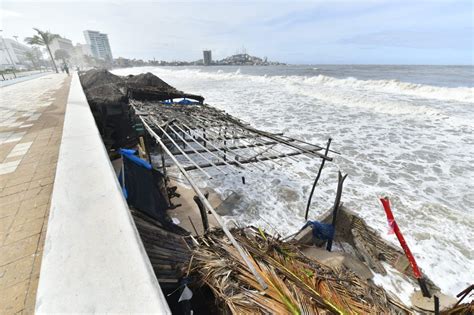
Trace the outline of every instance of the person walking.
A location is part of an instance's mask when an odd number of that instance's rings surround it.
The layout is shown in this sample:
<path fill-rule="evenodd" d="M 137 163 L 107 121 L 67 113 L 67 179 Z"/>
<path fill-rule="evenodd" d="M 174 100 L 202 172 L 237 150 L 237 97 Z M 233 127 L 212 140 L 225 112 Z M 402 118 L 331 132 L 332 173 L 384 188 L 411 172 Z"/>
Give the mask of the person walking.
<path fill-rule="evenodd" d="M 68 66 L 65 62 L 64 67 L 64 69 L 68 76 L 70 75 Z"/>

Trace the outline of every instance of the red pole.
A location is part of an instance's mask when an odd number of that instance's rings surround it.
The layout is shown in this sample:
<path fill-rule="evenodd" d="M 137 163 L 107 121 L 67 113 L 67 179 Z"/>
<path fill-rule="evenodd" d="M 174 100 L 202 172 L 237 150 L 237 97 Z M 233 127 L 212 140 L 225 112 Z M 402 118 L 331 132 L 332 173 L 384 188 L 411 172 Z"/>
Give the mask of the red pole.
<path fill-rule="evenodd" d="M 392 228 L 398 239 L 400 244 L 404 250 L 405 254 L 408 259 L 413 271 L 415 277 L 418 281 L 420 285 L 422 292 L 425 297 L 431 297 L 431 296 L 426 286 L 426 284 L 414 258 L 395 220 L 393 214 L 391 210 L 389 198 L 387 197 L 380 199 L 384 208 L 388 221 L 390 227 Z"/>

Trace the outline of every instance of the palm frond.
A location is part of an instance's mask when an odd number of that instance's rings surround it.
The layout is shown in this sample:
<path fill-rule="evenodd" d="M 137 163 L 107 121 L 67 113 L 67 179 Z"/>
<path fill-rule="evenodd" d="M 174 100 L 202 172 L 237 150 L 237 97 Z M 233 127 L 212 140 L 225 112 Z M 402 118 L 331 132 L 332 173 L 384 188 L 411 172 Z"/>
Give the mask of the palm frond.
<path fill-rule="evenodd" d="M 252 264 L 268 286 L 267 290 L 263 291 L 248 267 L 242 260 L 236 249 L 231 245 L 222 231 L 215 231 L 200 238 L 200 246 L 195 250 L 191 268 L 193 274 L 197 276 L 211 289 L 218 300 L 226 305 L 232 314 L 266 314 L 270 313 L 287 314 L 353 314 L 408 313 L 408 309 L 392 304 L 383 289 L 357 277 L 353 272 L 347 269 L 333 269 L 316 261 L 310 260 L 300 253 L 296 247 L 267 236 L 262 230 L 251 228 L 234 231 L 234 236 L 247 253 Z"/>
<path fill-rule="evenodd" d="M 30 45 L 35 45 L 44 46 L 45 44 L 43 40 L 40 36 L 37 35 L 33 35 L 35 36 L 25 38 L 25 42 Z"/>
<path fill-rule="evenodd" d="M 36 42 L 35 44 L 39 45 L 43 45 L 43 46 L 51 44 L 51 43 L 55 38 L 59 38 L 60 36 L 57 34 L 50 33 L 49 31 L 43 31 L 37 28 L 33 28 L 38 34 L 39 35 L 35 35 L 31 38 L 35 39 L 36 37 Z"/>

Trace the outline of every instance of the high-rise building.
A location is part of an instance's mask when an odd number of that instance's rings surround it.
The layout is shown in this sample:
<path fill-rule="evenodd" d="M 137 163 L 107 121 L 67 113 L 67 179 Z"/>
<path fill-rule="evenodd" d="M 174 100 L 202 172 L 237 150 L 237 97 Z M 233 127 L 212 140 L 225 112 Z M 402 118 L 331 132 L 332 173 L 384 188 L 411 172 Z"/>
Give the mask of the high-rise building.
<path fill-rule="evenodd" d="M 13 39 L 6 38 L 0 37 L 0 68 L 2 69 L 15 67 L 20 68 L 29 64 L 30 62 L 27 57 L 27 53 L 31 51 L 31 48 Z"/>
<path fill-rule="evenodd" d="M 212 62 L 212 51 L 210 50 L 204 50 L 203 53 L 203 61 L 204 65 L 210 65 Z"/>
<path fill-rule="evenodd" d="M 104 34 L 97 31 L 87 30 L 83 32 L 87 43 L 90 47 L 93 56 L 100 59 L 108 61 L 112 61 L 113 57 L 112 56 L 111 50 L 107 34 Z"/>

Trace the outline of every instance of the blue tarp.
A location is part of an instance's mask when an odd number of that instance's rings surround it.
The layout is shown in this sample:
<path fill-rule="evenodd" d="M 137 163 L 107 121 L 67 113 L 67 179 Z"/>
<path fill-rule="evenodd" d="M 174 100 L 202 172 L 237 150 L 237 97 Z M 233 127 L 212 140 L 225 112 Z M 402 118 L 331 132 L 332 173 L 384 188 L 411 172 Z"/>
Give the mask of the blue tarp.
<path fill-rule="evenodd" d="M 325 224 L 318 221 L 308 221 L 302 229 L 303 229 L 308 226 L 312 226 L 312 230 L 313 238 L 315 238 L 321 240 L 331 240 L 333 239 L 335 230 L 332 224 Z"/>
<path fill-rule="evenodd" d="M 123 168 L 124 172 L 120 174 L 119 180 L 121 185 L 125 184 L 125 187 L 121 187 L 129 205 L 131 205 L 136 209 L 158 220 L 166 221 L 166 210 L 170 205 L 166 191 L 164 181 L 164 176 L 157 170 L 153 169 L 150 163 L 136 156 L 136 150 L 124 149 L 118 149 L 123 158 Z"/>
<path fill-rule="evenodd" d="M 197 102 L 191 101 L 187 99 L 184 99 L 180 101 L 179 100 L 178 104 L 187 105 L 200 104 Z"/>
<path fill-rule="evenodd" d="M 187 105 L 197 105 L 201 103 L 193 101 L 187 99 L 183 99 L 183 100 L 175 102 L 168 100 L 161 103 L 168 105 L 174 104 Z"/>
<path fill-rule="evenodd" d="M 136 164 L 144 167 L 149 170 L 153 169 L 152 168 L 151 164 L 135 155 L 136 154 L 136 150 L 128 149 L 119 149 L 119 153 L 124 157 L 128 159 Z"/>

